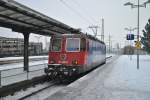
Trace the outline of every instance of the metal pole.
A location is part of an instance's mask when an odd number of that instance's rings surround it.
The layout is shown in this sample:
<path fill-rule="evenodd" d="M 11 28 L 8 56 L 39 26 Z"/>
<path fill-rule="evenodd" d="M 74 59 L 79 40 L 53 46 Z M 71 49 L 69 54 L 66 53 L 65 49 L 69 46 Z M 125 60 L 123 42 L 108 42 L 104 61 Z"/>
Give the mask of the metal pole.
<path fill-rule="evenodd" d="M 104 19 L 102 17 L 102 27 L 101 36 L 101 40 L 104 41 Z"/>
<path fill-rule="evenodd" d="M 109 55 L 110 53 L 110 48 L 111 42 L 110 44 L 111 38 L 110 33 L 109 35 Z"/>
<path fill-rule="evenodd" d="M 137 34 L 137 40 L 139 43 L 139 8 L 140 4 L 139 6 L 139 0 L 138 1 L 138 18 L 137 29 L 138 27 Z M 137 69 L 139 69 L 139 49 L 137 47 Z"/>
<path fill-rule="evenodd" d="M 131 43 L 132 41 L 130 39 L 130 60 L 132 60 L 132 48 Z M 129 32 L 130 30 L 130 34 L 132 34 L 132 28 L 130 26 Z"/>
<path fill-rule="evenodd" d="M 129 40 L 130 46 L 129 54 L 130 56 L 130 61 L 131 59 L 131 40 Z M 130 34 L 132 34 L 131 31 L 131 26 L 129 29 Z"/>
<path fill-rule="evenodd" d="M 1 70 L 0 72 L 0 88 L 1 86 Z"/>

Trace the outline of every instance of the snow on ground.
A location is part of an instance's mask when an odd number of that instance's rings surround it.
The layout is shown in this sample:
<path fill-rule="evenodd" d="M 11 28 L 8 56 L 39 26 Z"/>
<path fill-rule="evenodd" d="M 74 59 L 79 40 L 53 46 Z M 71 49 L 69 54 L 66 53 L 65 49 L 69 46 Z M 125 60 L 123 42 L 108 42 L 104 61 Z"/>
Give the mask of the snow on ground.
<path fill-rule="evenodd" d="M 43 100 L 49 97 L 49 95 L 52 95 L 59 91 L 65 87 L 65 85 L 58 85 L 54 86 L 44 90 L 45 91 L 42 91 L 39 93 L 29 98 L 25 99 L 26 100 Z"/>
<path fill-rule="evenodd" d="M 112 56 L 112 57 L 118 54 L 110 53 L 106 53 L 106 57 L 108 57 Z"/>
<path fill-rule="evenodd" d="M 0 58 L 0 62 L 1 61 L 14 60 L 23 60 L 25 58 L 21 57 L 3 57 L 5 58 Z M 29 56 L 29 59 L 38 58 L 44 58 L 42 59 L 47 58 L 49 57 L 47 56 Z"/>
<path fill-rule="evenodd" d="M 141 69 L 137 70 L 136 63 L 136 55 L 132 56 L 132 59 L 129 58 L 131 57 L 127 55 L 123 55 L 116 59 L 118 57 L 113 57 L 113 59 L 95 70 L 87 75 L 78 80 L 72 84 L 64 88 L 60 91 L 48 97 L 46 100 L 150 100 L 150 55 L 140 55 L 140 68 Z"/>
<path fill-rule="evenodd" d="M 39 84 L 34 87 L 27 88 L 25 91 L 23 90 L 16 92 L 13 96 L 11 95 L 7 96 L 2 98 L 2 100 L 20 100 L 18 99 L 29 94 L 33 92 L 48 86 L 53 83 L 49 82 L 47 82 L 43 84 Z M 32 97 L 32 95 L 29 99 L 28 97 L 27 100 L 42 100 L 46 99 L 49 95 L 51 95 L 55 93 L 64 87 L 66 86 L 64 85 L 55 85 L 57 86 L 53 86 L 44 90 L 39 93 L 33 96 L 35 97 Z"/>
<path fill-rule="evenodd" d="M 141 56 L 140 57 L 140 67 L 138 71 L 137 67 L 136 56 L 133 56 L 131 60 L 130 61 L 130 56 L 123 56 L 119 58 L 113 70 L 112 71 L 112 72 L 107 80 L 105 81 L 106 83 L 105 85 L 108 86 L 106 85 L 110 86 L 108 83 L 111 83 L 111 87 L 112 86 L 115 87 L 119 87 L 121 89 L 128 89 L 129 86 L 131 88 L 129 89 L 141 91 L 143 90 L 146 91 L 150 91 L 150 55 L 143 55 Z M 111 77 L 112 76 L 114 77 Z"/>

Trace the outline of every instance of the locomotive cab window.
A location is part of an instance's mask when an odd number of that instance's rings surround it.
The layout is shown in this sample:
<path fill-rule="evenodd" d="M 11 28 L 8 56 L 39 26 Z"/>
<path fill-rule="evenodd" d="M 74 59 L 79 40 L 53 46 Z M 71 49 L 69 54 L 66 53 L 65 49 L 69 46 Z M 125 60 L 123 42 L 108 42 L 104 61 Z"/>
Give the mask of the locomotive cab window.
<path fill-rule="evenodd" d="M 53 38 L 51 42 L 51 51 L 61 51 L 61 39 L 59 38 Z"/>
<path fill-rule="evenodd" d="M 79 51 L 80 49 L 80 39 L 78 38 L 67 38 L 66 49 L 66 50 L 70 52 Z"/>

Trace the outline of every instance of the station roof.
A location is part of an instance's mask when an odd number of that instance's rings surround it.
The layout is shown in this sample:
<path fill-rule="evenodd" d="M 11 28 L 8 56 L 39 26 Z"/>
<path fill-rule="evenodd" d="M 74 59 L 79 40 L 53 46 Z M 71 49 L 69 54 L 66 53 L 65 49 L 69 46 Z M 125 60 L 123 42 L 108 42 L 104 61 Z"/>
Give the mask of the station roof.
<path fill-rule="evenodd" d="M 0 27 L 10 28 L 13 31 L 24 33 L 33 33 L 43 35 L 57 35 L 69 33 L 79 33 L 79 30 L 77 29 L 75 29 L 67 25 L 49 17 L 23 5 L 13 0 L 0 0 Z"/>

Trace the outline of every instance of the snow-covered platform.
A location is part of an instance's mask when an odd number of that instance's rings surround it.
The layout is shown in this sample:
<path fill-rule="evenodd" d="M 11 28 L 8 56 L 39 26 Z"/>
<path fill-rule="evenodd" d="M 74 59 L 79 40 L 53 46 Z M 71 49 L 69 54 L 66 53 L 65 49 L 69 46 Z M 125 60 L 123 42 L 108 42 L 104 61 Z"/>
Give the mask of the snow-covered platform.
<path fill-rule="evenodd" d="M 23 60 L 25 58 L 21 57 L 3 57 L 5 58 L 0 58 L 0 61 L 4 61 L 17 60 Z M 41 58 L 42 59 L 48 58 L 48 56 L 29 56 L 29 59 Z"/>
<path fill-rule="evenodd" d="M 136 63 L 136 55 L 134 56 L 130 59 L 130 56 L 124 55 L 123 56 L 117 57 L 112 57 L 114 58 L 110 60 L 104 65 L 103 65 L 92 72 L 73 83 L 52 95 L 51 95 L 45 100 L 150 100 L 150 56 L 142 55 L 140 57 L 140 68 L 141 69 L 137 70 Z"/>

